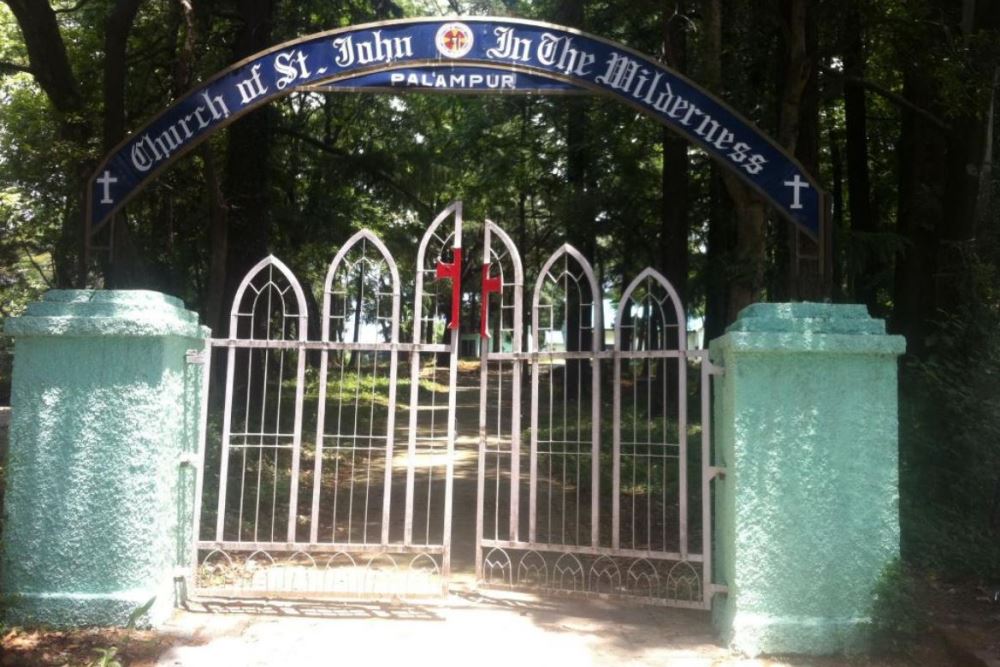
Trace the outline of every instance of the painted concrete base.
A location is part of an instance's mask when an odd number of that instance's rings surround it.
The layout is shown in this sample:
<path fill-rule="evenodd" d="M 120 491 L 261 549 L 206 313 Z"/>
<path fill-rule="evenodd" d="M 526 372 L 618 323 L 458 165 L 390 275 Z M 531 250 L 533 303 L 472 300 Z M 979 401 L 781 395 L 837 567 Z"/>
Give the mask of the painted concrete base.
<path fill-rule="evenodd" d="M 903 338 L 885 335 L 884 322 L 870 318 L 863 306 L 818 304 L 757 304 L 746 309 L 725 335 L 711 344 L 712 359 L 726 370 L 716 383 L 716 440 L 718 464 L 727 468 L 727 475 L 716 483 L 716 570 L 719 582 L 728 585 L 728 595 L 717 598 L 714 617 L 718 629 L 733 648 L 745 654 L 788 653 L 825 654 L 863 650 L 876 583 L 899 550 L 896 357 L 904 350 Z"/>
<path fill-rule="evenodd" d="M 139 608 L 154 600 L 148 611 L 133 620 L 140 626 L 161 623 L 174 605 L 174 575 L 189 552 L 191 508 L 190 484 L 181 484 L 181 456 L 186 451 L 193 451 L 197 443 L 200 370 L 186 364 L 187 349 L 201 349 L 207 332 L 178 300 L 151 291 L 50 291 L 23 316 L 7 321 L 6 333 L 15 337 L 11 423 L 0 583 L 8 622 L 56 626 L 125 625 Z"/>
<path fill-rule="evenodd" d="M 0 460 L 5 459 L 8 447 L 8 438 L 10 418 L 10 408 L 8 407 L 0 406 Z"/>
<path fill-rule="evenodd" d="M 120 591 L 112 593 L 18 593 L 11 596 L 4 620 L 10 625 L 43 625 L 51 627 L 125 627 L 131 625 L 138 627 L 158 627 L 168 620 L 174 612 L 175 602 L 173 572 L 168 572 L 159 586 L 148 586 L 132 591 Z"/>
<path fill-rule="evenodd" d="M 868 648 L 871 623 L 868 617 L 844 619 L 824 617 L 816 618 L 796 617 L 792 618 L 737 612 L 732 620 L 732 626 L 726 638 L 731 649 L 739 653 L 752 656 L 763 654 L 809 654 L 813 655 L 858 654 L 866 652 Z"/>

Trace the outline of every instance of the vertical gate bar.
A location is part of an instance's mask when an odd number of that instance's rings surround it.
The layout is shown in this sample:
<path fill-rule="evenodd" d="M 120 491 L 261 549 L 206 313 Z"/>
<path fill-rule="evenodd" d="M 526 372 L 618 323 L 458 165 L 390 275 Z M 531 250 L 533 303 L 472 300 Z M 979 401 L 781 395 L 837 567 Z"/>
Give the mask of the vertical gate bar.
<path fill-rule="evenodd" d="M 711 377 L 707 350 L 701 350 L 701 455 L 702 459 L 701 468 L 702 486 L 701 490 L 702 504 L 702 587 L 703 603 L 708 608 L 711 604 L 711 595 L 709 591 L 713 581 L 712 560 L 711 491 L 712 474 L 710 468 L 712 464 L 711 455 Z"/>
<path fill-rule="evenodd" d="M 324 349 L 320 355 L 320 364 L 317 411 L 313 489 L 310 525 L 310 543 L 315 545 L 318 541 L 318 537 L 320 502 L 322 482 L 322 462 L 324 442 L 328 365 L 328 351 Z M 323 341 L 328 341 L 328 299 L 328 295 L 324 295 L 323 326 Z M 336 515 L 333 519 L 335 529 Z"/>
<path fill-rule="evenodd" d="M 601 326 L 601 295 L 598 291 L 594 297 L 594 307 L 595 311 L 592 321 L 594 326 L 592 350 L 593 354 L 591 361 L 592 369 L 592 477 L 591 484 L 592 488 L 591 509 L 591 544 L 595 547 L 599 546 L 600 540 L 599 522 L 600 516 L 600 446 L 601 442 L 600 433 L 600 418 L 601 408 L 600 363 L 599 354 L 601 343 L 600 337 L 603 333 Z"/>
<path fill-rule="evenodd" d="M 611 545 L 614 550 L 620 548 L 620 490 L 621 410 L 621 359 L 618 353 L 620 349 L 620 316 L 616 318 L 614 351 L 613 402 L 613 441 L 612 464 L 612 532 Z M 621 303 L 619 308 L 624 308 L 627 304 Z"/>
<path fill-rule="evenodd" d="M 515 359 L 512 364 L 512 386 L 511 435 L 511 459 L 510 520 L 509 534 L 511 541 L 519 541 L 520 507 L 520 481 L 521 413 L 521 359 Z M 515 327 L 520 328 L 519 317 L 515 314 Z M 515 344 L 516 351 L 520 352 L 518 340 Z M 519 336 L 515 332 L 515 339 Z"/>
<path fill-rule="evenodd" d="M 477 480 L 475 570 L 476 582 L 483 581 L 483 564 L 482 541 L 484 526 L 485 456 L 487 437 L 488 366 L 490 338 L 480 336 L 480 394 L 479 417 L 479 442 L 477 460 Z M 483 266 L 489 267 L 491 258 L 491 224 L 488 219 L 484 227 Z M 482 291 L 480 306 L 481 310 L 489 310 L 489 292 Z"/>
<path fill-rule="evenodd" d="M 197 442 L 194 499 L 193 505 L 191 559 L 191 580 L 189 590 L 195 590 L 197 583 L 198 555 L 198 543 L 200 536 L 202 501 L 208 422 L 208 413 L 210 382 L 211 374 L 212 342 L 210 338 L 204 341 L 203 351 L 204 359 L 201 376 L 201 392 L 198 423 L 200 429 Z"/>
<path fill-rule="evenodd" d="M 304 396 L 306 352 L 305 345 L 296 346 L 297 361 L 296 396 L 293 441 L 288 521 L 287 541 L 293 544 L 296 540 L 296 533 L 298 510 L 298 494 L 302 422 Z M 300 337 L 300 344 L 305 342 L 307 327 L 306 318 L 303 314 L 299 316 Z"/>
<path fill-rule="evenodd" d="M 646 389 L 646 434 L 644 443 L 646 451 L 646 516 L 645 547 L 652 550 L 654 544 L 653 531 L 653 513 L 652 472 L 654 463 L 653 452 L 653 423 L 654 419 L 653 398 L 653 377 L 657 361 L 648 354 L 654 347 L 655 333 L 666 335 L 667 330 L 665 323 L 659 331 L 655 325 L 653 311 L 647 291 L 643 307 L 646 328 L 645 345 L 647 354 L 643 364 L 646 370 L 644 381 Z M 663 428 L 667 427 L 665 418 Z"/>
<path fill-rule="evenodd" d="M 447 595 L 451 563 L 451 535 L 454 463 L 456 428 L 456 399 L 458 356 L 460 337 L 460 327 L 451 330 L 451 344 L 449 370 L 449 389 L 447 435 L 447 450 L 442 545 L 443 549 L 441 570 L 442 576 L 443 593 Z M 456 208 L 453 247 L 462 248 L 462 207 L 459 203 Z M 451 314 L 460 324 L 460 312 Z"/>
<path fill-rule="evenodd" d="M 259 425 L 257 475 L 254 500 L 253 541 L 258 541 L 261 488 L 261 478 L 263 469 L 264 437 L 267 409 L 270 350 L 267 346 L 261 350 L 263 357 L 263 370 Z M 265 328 L 265 340 L 271 342 L 272 306 L 273 289 L 267 288 L 267 302 Z M 278 376 L 278 396 L 276 416 L 280 415 L 280 393 L 282 377 Z M 269 269 L 269 283 L 273 286 L 273 274 L 274 270 L 272 265 Z M 276 518 L 272 512 L 271 519 L 271 528 L 276 522 Z M 284 324 L 283 317 L 285 304 L 282 298 L 282 324 Z M 275 471 L 277 471 L 277 452 L 275 452 Z M 275 427 L 276 433 L 281 420 L 277 420 Z M 250 388 L 253 384 L 248 380 L 248 398 Z M 253 319 L 257 318 L 255 309 Z M 279 440 L 276 435 L 275 441 Z"/>
<path fill-rule="evenodd" d="M 418 423 L 420 359 L 419 348 L 415 348 L 411 355 L 410 379 L 411 383 L 408 422 L 407 449 L 407 465 L 404 510 L 404 544 L 408 545 L 412 544 L 414 499 L 416 443 L 416 435 Z M 423 290 L 424 255 L 426 247 L 426 233 L 419 248 L 416 267 L 414 305 L 413 343 L 418 346 L 422 343 Z"/>
<path fill-rule="evenodd" d="M 416 437 L 418 422 L 419 397 L 420 354 L 415 348 L 411 355 L 410 380 L 411 384 L 408 423 L 407 462 L 404 519 L 404 545 L 412 545 L 415 477 Z M 422 310 L 419 305 L 422 300 L 422 287 L 418 278 L 417 292 L 414 304 L 415 329 L 414 342 L 418 345 L 420 342 L 418 338 L 421 334 L 419 319 L 422 315 Z M 418 272 L 422 270 L 418 266 Z"/>
<path fill-rule="evenodd" d="M 529 484 L 529 542 L 537 542 L 537 488 L 538 426 L 539 376 L 540 370 L 537 350 L 538 342 L 537 315 L 533 315 L 534 319 L 532 330 L 532 344 L 534 348 L 531 360 L 531 422 Z M 532 311 L 536 311 L 535 306 Z"/>
<path fill-rule="evenodd" d="M 599 353 L 603 342 L 603 296 L 592 267 L 588 261 L 578 250 L 567 244 L 564 248 L 565 255 L 575 258 L 587 279 L 590 288 L 593 312 L 591 317 L 592 335 L 591 345 L 592 389 L 591 435 L 592 441 L 591 454 L 592 458 L 591 501 L 591 546 L 599 547 L 600 499 L 600 415 L 601 408 L 600 365 Z"/>
<path fill-rule="evenodd" d="M 229 347 L 227 355 L 226 385 L 225 392 L 222 440 L 221 445 L 219 491 L 215 541 L 221 542 L 224 538 L 224 531 L 230 443 L 234 376 L 236 347 Z M 236 336 L 236 315 L 231 317 L 231 338 Z"/>
<path fill-rule="evenodd" d="M 511 468 L 511 540 L 519 542 L 520 532 L 520 460 L 521 447 L 522 367 L 523 363 L 520 358 L 515 358 L 512 369 L 513 381 L 512 395 L 511 440 L 512 455 Z M 519 255 L 512 243 L 508 253 L 514 268 L 514 280 L 513 351 L 519 353 L 524 350 L 523 331 L 523 269 Z"/>
<path fill-rule="evenodd" d="M 250 406 L 254 356 L 255 350 L 247 350 L 247 389 L 244 404 L 242 446 L 239 451 L 241 455 L 241 473 L 238 508 L 236 513 L 237 523 L 236 539 L 240 542 L 243 538 L 243 521 L 248 452 L 250 451 L 249 442 L 251 429 L 250 422 Z M 251 332 L 254 328 L 255 317 L 251 316 L 250 324 Z"/>
<path fill-rule="evenodd" d="M 386 434 L 386 442 L 383 508 L 382 512 L 381 543 L 385 547 L 389 542 L 389 538 L 393 459 L 395 422 L 396 402 L 396 386 L 398 367 L 398 349 L 394 346 L 390 353 L 390 377 Z M 394 295 L 393 300 L 394 322 L 398 322 L 398 296 Z"/>
<path fill-rule="evenodd" d="M 669 431 L 668 427 L 669 411 L 669 383 L 668 379 L 670 362 L 669 358 L 664 358 L 655 363 L 662 363 L 661 382 L 662 403 L 663 427 L 661 450 L 663 454 L 662 464 L 662 485 L 660 501 L 661 505 L 661 539 L 664 551 L 668 551 L 668 498 L 667 493 L 669 477 L 666 454 L 669 450 Z M 667 348 L 666 341 L 667 330 L 664 326 L 663 333 L 664 348 Z M 662 322 L 666 322 L 666 316 L 661 306 L 660 311 Z"/>
<path fill-rule="evenodd" d="M 451 547 L 451 534 L 454 462 L 456 427 L 456 394 L 459 338 L 459 329 L 451 329 L 451 345 L 449 371 L 449 389 L 447 435 L 447 448 L 443 529 L 442 576 L 444 580 L 445 592 L 447 592 L 447 583 L 450 576 Z"/>
<path fill-rule="evenodd" d="M 541 270 L 533 292 L 531 316 L 532 320 L 531 329 L 531 340 L 529 346 L 532 376 L 531 381 L 531 425 L 529 483 L 529 542 L 537 542 L 537 470 L 539 417 L 538 413 L 540 370 L 539 307 L 540 287 L 553 260 L 551 257 Z M 551 516 L 549 516 L 548 536 L 551 536 Z M 549 416 L 550 424 L 549 434 L 551 439 L 551 415 L 552 411 L 550 406 Z M 551 503 L 551 492 L 548 497 Z M 550 379 L 550 389 L 552 384 Z"/>
<path fill-rule="evenodd" d="M 687 378 L 687 354 L 683 344 L 679 342 L 681 353 L 678 357 L 678 418 L 679 456 L 678 462 L 679 472 L 679 548 L 682 561 L 687 559 L 689 549 L 688 538 L 688 499 L 687 495 L 688 481 L 687 458 L 687 398 L 686 394 Z M 686 323 L 678 322 L 678 336 L 686 336 Z"/>
<path fill-rule="evenodd" d="M 485 454 L 487 438 L 487 409 L 486 405 L 488 389 L 488 351 L 489 339 L 483 338 L 480 342 L 480 396 L 479 419 L 479 441 L 477 463 L 476 539 L 475 568 L 477 581 L 483 581 L 482 562 L 482 541 L 484 526 L 485 460 Z M 487 237 L 487 252 L 489 242 Z"/>
<path fill-rule="evenodd" d="M 313 494 L 310 525 L 310 543 L 314 544 L 318 543 L 318 531 L 320 520 L 319 514 L 322 485 L 322 461 L 324 445 L 326 402 L 328 387 L 329 357 L 328 350 L 323 349 L 320 355 L 320 365 L 318 395 L 313 488 Z M 321 329 L 321 339 L 324 343 L 330 340 L 330 314 L 331 301 L 330 285 L 325 283 L 324 287 Z M 332 530 L 331 541 L 335 541 L 336 529 L 336 511 L 332 517 Z M 339 438 L 340 432 L 339 425 L 336 433 Z M 339 450 L 339 440 L 337 444 Z"/>
<path fill-rule="evenodd" d="M 383 546 L 389 544 L 389 534 L 391 502 L 393 458 L 396 404 L 396 385 L 398 369 L 398 355 L 400 303 L 400 285 L 397 267 L 391 255 L 385 252 L 385 257 L 391 273 L 392 285 L 392 312 L 390 364 L 390 374 L 385 449 L 385 466 L 381 534 L 380 539 Z M 375 357 L 377 365 L 377 351 Z"/>
<path fill-rule="evenodd" d="M 497 364 L 497 390 L 496 399 L 497 403 L 496 418 L 496 449 L 493 453 L 496 463 L 496 472 L 493 485 L 493 505 L 496 509 L 493 513 L 493 520 L 492 533 L 493 539 L 500 539 L 500 517 L 502 476 L 502 467 L 501 444 L 503 436 L 504 413 L 502 409 L 503 402 L 504 362 L 500 360 Z"/>

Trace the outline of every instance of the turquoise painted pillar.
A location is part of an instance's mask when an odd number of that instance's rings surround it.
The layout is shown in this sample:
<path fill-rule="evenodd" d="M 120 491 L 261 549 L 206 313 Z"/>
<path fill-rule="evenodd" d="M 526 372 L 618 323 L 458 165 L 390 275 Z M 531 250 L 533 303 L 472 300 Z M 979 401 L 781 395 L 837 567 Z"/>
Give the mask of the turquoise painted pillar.
<path fill-rule="evenodd" d="M 716 599 L 715 623 L 730 646 L 751 656 L 766 653 L 824 654 L 864 649 L 875 584 L 899 551 L 897 417 L 897 358 L 906 348 L 902 337 L 885 335 L 884 321 L 869 318 L 864 305 L 798 304 L 755 304 L 744 310 L 725 335 L 710 344 L 712 360 L 726 371 L 715 383 L 716 460 L 727 472 L 716 484 L 716 579 L 728 587 L 728 594 Z"/>
<path fill-rule="evenodd" d="M 179 300 L 151 291 L 49 291 L 41 302 L 30 305 L 24 316 L 8 320 L 5 332 L 15 338 L 11 421 L 0 582 L 7 622 L 58 626 L 121 625 L 152 600 L 149 610 L 136 619 L 140 625 L 154 625 L 165 619 L 174 605 L 175 575 L 190 556 L 193 473 L 184 466 L 185 453 L 197 449 L 200 408 L 201 369 L 187 363 L 186 351 L 203 348 L 208 332 Z"/>

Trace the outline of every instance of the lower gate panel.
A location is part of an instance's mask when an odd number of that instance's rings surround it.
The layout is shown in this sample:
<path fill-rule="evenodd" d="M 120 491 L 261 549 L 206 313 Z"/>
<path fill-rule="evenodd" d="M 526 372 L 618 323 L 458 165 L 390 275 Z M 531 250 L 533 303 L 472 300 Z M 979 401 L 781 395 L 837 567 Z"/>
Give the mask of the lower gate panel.
<path fill-rule="evenodd" d="M 601 554 L 583 554 L 566 551 L 551 551 L 535 548 L 501 548 L 485 544 L 480 585 L 492 588 L 519 590 L 528 592 L 582 594 L 600 597 L 611 596 L 626 598 L 647 603 L 696 608 L 703 608 L 703 572 L 700 562 Z"/>
<path fill-rule="evenodd" d="M 442 575 L 441 553 L 413 552 L 352 553 L 347 551 L 322 552 L 254 551 L 232 551 L 215 549 L 203 553 L 196 574 L 196 586 L 199 594 L 210 596 L 237 597 L 325 597 L 339 599 L 370 599 L 423 598 L 439 596 L 446 588 L 446 580 Z"/>

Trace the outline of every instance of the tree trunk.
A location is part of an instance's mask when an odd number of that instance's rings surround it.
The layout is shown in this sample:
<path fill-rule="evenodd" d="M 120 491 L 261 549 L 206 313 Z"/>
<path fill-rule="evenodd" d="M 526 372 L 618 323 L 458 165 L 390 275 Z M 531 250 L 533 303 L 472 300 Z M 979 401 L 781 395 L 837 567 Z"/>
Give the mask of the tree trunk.
<path fill-rule="evenodd" d="M 898 232 L 909 242 L 896 263 L 893 320 L 893 329 L 907 338 L 908 352 L 919 355 L 924 351 L 927 326 L 935 312 L 935 277 L 938 242 L 936 231 L 942 218 L 943 186 L 947 141 L 944 135 L 918 115 L 904 110 L 902 116 L 899 143 Z M 931 107 L 935 85 L 924 68 L 917 66 L 904 74 L 903 96 L 919 105 Z"/>
<path fill-rule="evenodd" d="M 82 110 L 84 101 L 75 75 L 72 70 L 55 15 L 50 3 L 37 0 L 3 0 L 12 10 L 23 36 L 33 76 L 58 112 L 65 115 L 77 113 Z"/>
<path fill-rule="evenodd" d="M 844 225 L 843 178 L 843 163 L 840 139 L 837 132 L 831 130 L 828 134 L 831 168 L 832 192 L 832 224 L 835 230 L 843 229 Z M 842 287 L 843 281 L 842 258 L 837 254 L 832 256 L 833 264 L 830 268 L 833 289 L 832 298 L 836 303 L 843 299 Z"/>
<path fill-rule="evenodd" d="M 228 210 L 217 164 L 218 158 L 211 142 L 205 142 L 197 149 L 203 161 L 205 207 L 208 211 L 209 227 L 207 237 L 210 250 L 209 263 L 202 296 L 202 314 L 204 323 L 210 328 L 215 336 L 228 336 L 228 323 L 227 310 L 223 302 L 225 289 L 228 236 Z M 195 67 L 195 55 L 200 43 L 200 26 L 209 19 L 197 13 L 205 11 L 201 4 L 195 5 L 184 2 L 174 4 L 179 17 L 173 21 L 184 29 L 174 67 L 172 88 L 174 96 L 178 97 L 191 86 Z M 222 377 L 216 373 L 217 379 L 221 381 Z"/>
<path fill-rule="evenodd" d="M 735 241 L 734 213 L 732 209 L 732 201 L 725 193 L 726 186 L 722 181 L 723 169 L 712 161 L 709 191 L 709 216 L 707 240 L 705 287 L 706 297 L 705 341 L 718 337 L 723 333 L 728 323 L 729 277 L 731 254 Z M 721 0 L 701 0 L 702 28 L 702 46 L 701 53 L 702 81 L 707 88 L 718 93 L 721 86 Z"/>
<path fill-rule="evenodd" d="M 765 203 L 753 192 L 727 172 L 723 179 L 736 210 L 737 217 L 735 258 L 729 283 L 729 293 L 726 310 L 726 324 L 733 322 L 744 308 L 761 299 L 765 282 L 766 233 L 767 211 Z"/>
<path fill-rule="evenodd" d="M 689 221 L 689 174 L 688 141 L 664 127 L 662 133 L 662 151 L 663 159 L 661 181 L 662 200 L 659 268 L 678 293 L 682 307 L 687 308 L 689 257 L 688 253 Z M 686 69 L 686 41 L 685 25 L 679 16 L 672 14 L 676 10 L 679 14 L 685 10 L 683 3 L 676 5 L 667 2 L 664 6 L 664 49 L 666 64 L 682 74 Z"/>
<path fill-rule="evenodd" d="M 103 127 L 103 144 L 105 152 L 109 152 L 125 135 L 125 95 L 127 72 L 127 42 L 137 13 L 142 0 L 118 0 L 105 21 L 103 100 L 104 104 Z"/>
<path fill-rule="evenodd" d="M 81 154 L 87 154 L 91 129 L 84 119 L 84 100 L 76 77 L 72 69 L 54 11 L 48 2 L 37 0 L 3 0 L 11 8 L 23 36 L 33 77 L 45 93 L 58 115 L 60 139 L 77 145 Z M 53 258 L 57 287 L 83 286 L 88 278 L 81 248 L 83 237 L 82 215 L 84 210 L 83 199 L 85 184 L 92 166 L 88 160 L 82 159 L 70 168 L 68 185 L 69 199 Z"/>
<path fill-rule="evenodd" d="M 817 9 L 814 3 L 808 3 L 805 15 L 805 55 L 810 71 L 802 95 L 795 155 L 807 172 L 820 182 L 820 94 L 816 65 L 819 48 L 819 32 L 817 22 Z M 778 221 L 778 227 L 786 232 L 787 266 L 785 272 L 785 293 L 782 298 L 789 300 L 820 300 L 830 296 L 831 285 L 826 284 L 826 279 L 830 274 L 830 267 L 823 270 L 820 244 L 801 231 L 798 226 L 790 222 L 784 223 Z"/>
<path fill-rule="evenodd" d="M 210 212 L 209 242 L 211 250 L 207 280 L 204 311 L 205 322 L 212 330 L 215 336 L 228 336 L 228 325 L 225 308 L 223 301 L 226 282 L 226 261 L 228 250 L 228 211 L 215 162 L 215 154 L 207 142 L 201 149 L 204 162 L 206 186 L 206 202 Z"/>
<path fill-rule="evenodd" d="M 878 270 L 875 264 L 871 238 L 878 227 L 872 213 L 867 140 L 866 94 L 863 87 L 849 79 L 844 85 L 844 98 L 846 133 L 847 183 L 850 225 L 854 238 L 856 273 L 850 277 L 848 292 L 851 299 L 865 303 L 872 314 L 877 312 L 877 287 L 874 283 Z M 860 0 L 850 0 L 845 15 L 845 34 L 847 38 L 844 53 L 844 73 L 848 78 L 860 80 L 865 76 L 865 52 Z"/>
<path fill-rule="evenodd" d="M 271 218 L 270 193 L 270 168 L 273 134 L 272 109 L 265 107 L 248 114 L 237 121 L 229 128 L 224 189 L 228 206 L 227 281 L 226 293 L 231 299 L 240 281 L 248 270 L 268 253 Z M 238 29 L 233 51 L 233 60 L 238 61 L 270 46 L 274 6 L 273 0 L 239 0 L 238 11 L 242 24 Z"/>
<path fill-rule="evenodd" d="M 926 349 L 927 339 L 936 321 L 962 314 L 975 296 L 965 250 L 976 239 L 981 165 L 989 152 L 984 145 L 987 137 L 990 99 L 987 95 L 980 106 L 968 103 L 952 122 L 950 132 L 930 125 L 923 115 L 905 109 L 900 136 L 899 232 L 910 242 L 897 262 L 893 321 L 894 329 L 908 337 L 908 351 L 920 356 Z M 933 70 L 918 59 L 904 73 L 904 97 L 917 107 L 936 113 L 949 102 L 941 96 L 940 82 L 933 78 Z M 977 37 L 979 32 L 1000 28 L 1000 7 L 995 3 L 965 3 L 960 25 L 966 39 Z M 945 0 L 937 0 L 942 16 L 953 7 Z"/>
<path fill-rule="evenodd" d="M 126 106 L 127 50 L 128 38 L 142 0 L 118 0 L 105 20 L 103 99 L 103 152 L 108 153 L 124 138 L 126 131 Z M 114 252 L 105 269 L 105 285 L 111 288 L 151 287 L 147 268 L 143 266 L 133 240 L 124 214 L 117 214 L 111 221 L 114 244 Z"/>
<path fill-rule="evenodd" d="M 588 110 L 590 106 L 590 101 L 582 97 L 572 97 L 565 100 L 566 117 L 567 183 L 570 194 L 563 211 L 566 240 L 578 249 L 591 263 L 595 261 L 596 241 L 593 206 L 588 186 L 590 163 Z M 568 302 L 565 347 L 569 352 L 589 349 L 590 341 L 581 328 L 580 295 L 570 284 L 565 293 Z M 562 0 L 556 10 L 556 21 L 561 24 L 583 29 L 585 20 L 583 0 Z M 587 379 L 581 372 L 581 362 L 567 361 L 565 368 L 565 396 L 575 398 L 579 389 L 585 393 L 584 384 Z M 601 308 L 600 295 L 592 295 L 595 310 Z M 566 260 L 571 268 L 575 261 L 567 256 Z M 588 289 L 584 279 L 581 289 Z"/>

